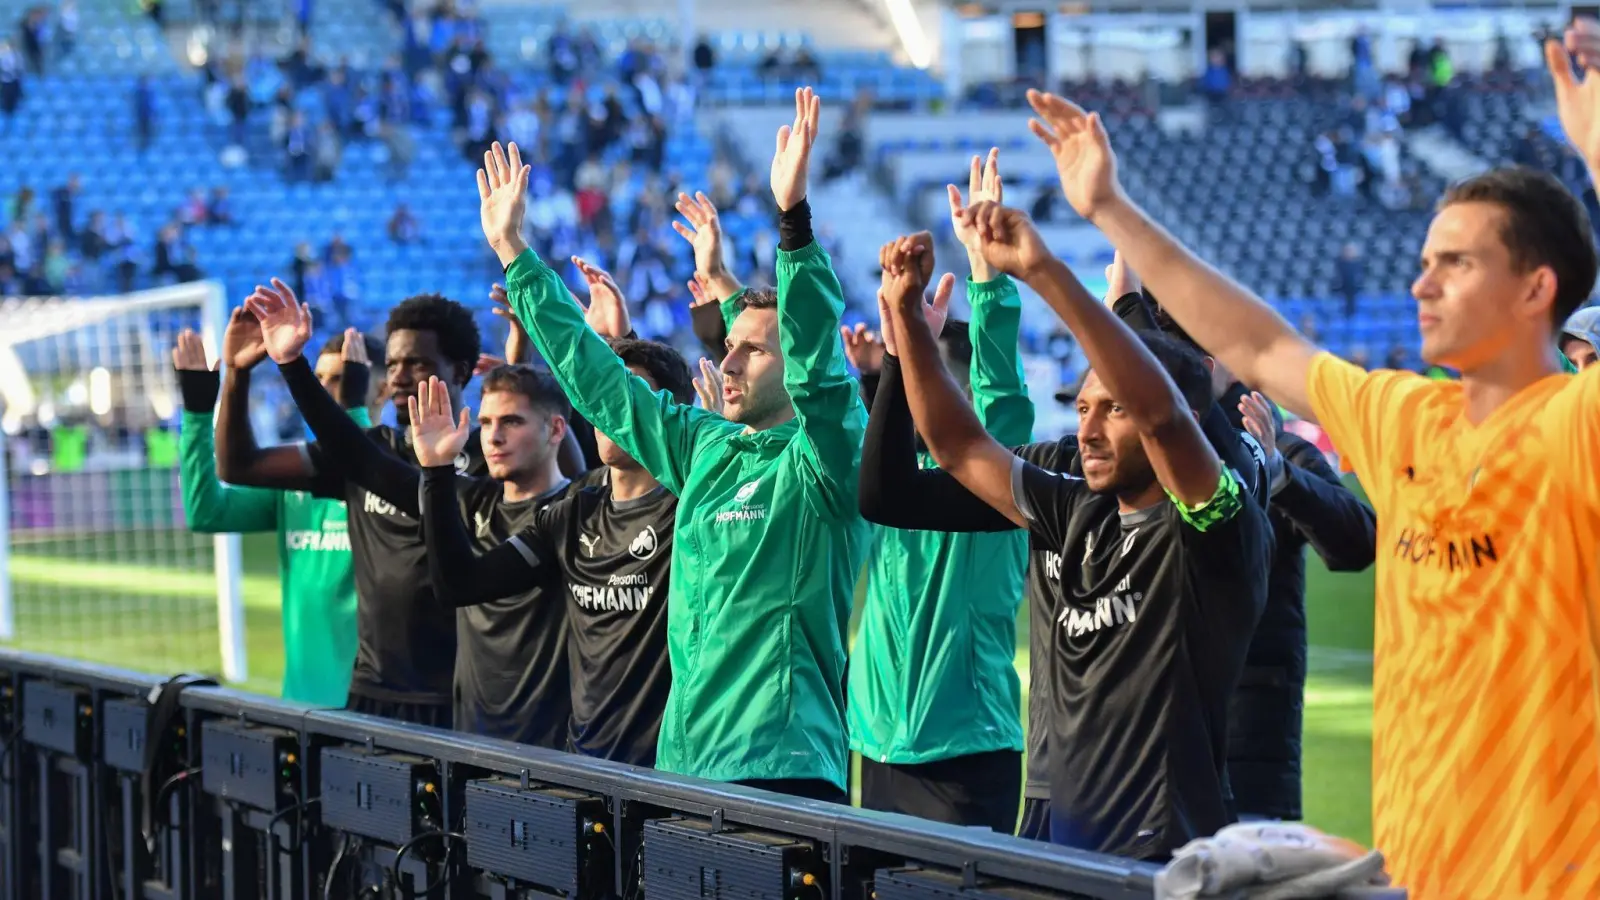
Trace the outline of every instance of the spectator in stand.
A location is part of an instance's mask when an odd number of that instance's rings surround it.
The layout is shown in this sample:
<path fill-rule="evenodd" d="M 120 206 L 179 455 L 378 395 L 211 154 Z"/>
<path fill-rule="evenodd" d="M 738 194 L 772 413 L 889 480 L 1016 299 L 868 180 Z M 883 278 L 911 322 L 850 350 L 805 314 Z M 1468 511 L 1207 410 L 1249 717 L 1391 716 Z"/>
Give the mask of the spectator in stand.
<path fill-rule="evenodd" d="M 864 157 L 865 142 L 864 133 L 864 119 L 871 106 L 871 96 L 863 93 L 848 109 L 840 128 L 839 136 L 832 155 L 825 164 L 824 177 L 825 182 L 850 174 L 859 167 Z"/>
<path fill-rule="evenodd" d="M 1357 313 L 1359 296 L 1364 288 L 1365 276 L 1365 268 L 1361 258 L 1360 248 L 1355 243 L 1349 243 L 1344 246 L 1336 266 L 1337 283 L 1336 288 L 1344 303 L 1343 313 L 1347 320 L 1353 319 Z"/>
<path fill-rule="evenodd" d="M 119 213 L 114 216 L 111 227 L 107 233 L 107 241 L 113 267 L 115 273 L 119 292 L 128 293 L 133 290 L 138 268 L 139 255 L 136 243 L 136 234 L 123 215 Z"/>
<path fill-rule="evenodd" d="M 1227 65 L 1227 58 L 1221 49 L 1212 48 L 1207 55 L 1207 63 L 1200 79 L 1200 87 L 1202 92 L 1213 105 L 1213 109 L 1225 101 L 1232 87 L 1233 76 Z"/>
<path fill-rule="evenodd" d="M 75 47 L 80 24 L 79 14 L 75 0 L 64 0 L 59 7 L 56 19 L 56 39 L 57 51 L 62 58 L 70 55 Z"/>
<path fill-rule="evenodd" d="M 21 220 L 14 217 L 5 234 L 11 249 L 11 261 L 17 273 L 25 273 L 34 266 L 35 250 L 32 236 L 28 233 Z"/>
<path fill-rule="evenodd" d="M 87 224 L 78 236 L 79 240 L 79 252 L 86 260 L 97 263 L 110 248 L 107 236 L 107 225 L 103 211 L 95 210 L 90 213 Z"/>
<path fill-rule="evenodd" d="M 402 181 L 408 176 L 410 166 L 415 156 L 415 143 L 409 125 L 402 123 L 386 123 L 379 129 L 379 137 L 383 142 L 388 154 L 387 174 L 391 183 Z"/>
<path fill-rule="evenodd" d="M 416 242 L 421 238 L 420 222 L 410 210 L 407 204 L 402 202 L 396 206 L 387 226 L 387 230 L 390 240 L 397 244 L 404 245 Z"/>
<path fill-rule="evenodd" d="M 1560 337 L 1560 350 L 1573 367 L 1580 371 L 1594 365 L 1600 352 L 1600 307 L 1586 307 L 1572 314 L 1564 324 Z"/>
<path fill-rule="evenodd" d="M 321 183 L 331 181 L 337 173 L 341 163 L 343 150 L 339 135 L 333 124 L 325 121 L 317 128 L 312 147 L 312 180 Z"/>
<path fill-rule="evenodd" d="M 66 285 L 66 277 L 71 264 L 66 252 L 66 245 L 63 239 L 56 237 L 49 242 L 41 266 L 42 276 L 51 293 L 62 293 Z"/>
<path fill-rule="evenodd" d="M 66 183 L 52 191 L 52 202 L 56 231 L 64 238 L 71 239 L 76 235 L 74 210 L 75 200 L 81 189 L 81 178 L 75 173 L 70 175 Z"/>
<path fill-rule="evenodd" d="M 247 82 L 242 74 L 236 74 L 232 80 L 226 97 L 225 104 L 231 118 L 229 128 L 229 139 L 231 146 L 243 148 L 246 142 L 247 134 L 246 125 L 252 104 Z"/>
<path fill-rule="evenodd" d="M 702 34 L 697 40 L 692 52 L 692 61 L 695 69 L 702 82 L 716 66 L 716 53 L 708 37 Z"/>
<path fill-rule="evenodd" d="M 180 284 L 199 280 L 204 276 L 195 262 L 195 251 L 188 241 L 182 225 L 175 221 L 169 223 L 160 230 L 154 250 L 154 264 L 152 275 L 159 277 L 170 273 Z"/>
<path fill-rule="evenodd" d="M 185 226 L 204 225 L 208 218 L 208 211 L 203 190 L 199 188 L 191 188 L 183 204 L 177 209 L 177 220 Z"/>
<path fill-rule="evenodd" d="M 5 116 L 7 128 L 21 101 L 23 93 L 22 82 L 22 63 L 20 57 L 8 41 L 0 41 L 0 113 Z"/>
<path fill-rule="evenodd" d="M 312 133 L 302 113 L 295 111 L 290 118 L 288 127 L 284 133 L 285 167 L 285 179 L 292 182 L 304 180 L 310 176 L 312 163 Z"/>
<path fill-rule="evenodd" d="M 154 139 L 156 123 L 155 94 L 148 75 L 140 75 L 136 83 L 132 97 L 133 113 L 139 150 L 145 151 Z"/>
<path fill-rule="evenodd" d="M 47 21 L 48 11 L 41 7 L 34 7 L 27 10 L 19 25 L 19 38 L 23 54 L 30 72 L 35 75 L 42 75 L 44 71 L 44 48 L 46 41 Z"/>
<path fill-rule="evenodd" d="M 312 258 L 303 267 L 299 282 L 305 288 L 299 295 L 312 310 L 319 320 L 330 323 L 343 317 L 337 314 L 332 285 L 322 262 Z"/>
<path fill-rule="evenodd" d="M 216 226 L 226 226 L 234 224 L 232 203 L 229 198 L 229 189 L 225 186 L 218 186 L 213 189 L 208 203 L 206 220 L 208 224 Z"/>
<path fill-rule="evenodd" d="M 338 327 L 348 327 L 351 321 L 349 313 L 351 303 L 359 300 L 360 295 L 358 273 L 352 260 L 353 250 L 336 234 L 326 253 L 326 270 L 332 297 L 332 304 Z"/>

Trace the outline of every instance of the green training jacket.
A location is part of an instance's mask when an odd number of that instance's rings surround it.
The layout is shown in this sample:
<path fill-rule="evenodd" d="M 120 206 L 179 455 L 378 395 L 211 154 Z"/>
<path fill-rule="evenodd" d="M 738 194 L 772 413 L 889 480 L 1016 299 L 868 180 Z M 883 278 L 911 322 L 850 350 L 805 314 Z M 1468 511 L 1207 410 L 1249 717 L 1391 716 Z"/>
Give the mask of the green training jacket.
<path fill-rule="evenodd" d="M 285 660 L 282 696 L 287 699 L 334 708 L 344 707 L 357 650 L 357 602 L 345 503 L 305 493 L 225 484 L 216 477 L 212 414 L 184 412 L 180 437 L 180 479 L 186 519 L 190 530 L 207 533 L 237 533 L 277 531 Z M 350 409 L 350 414 L 363 428 L 370 424 L 366 408 Z"/>
<path fill-rule="evenodd" d="M 875 527 L 869 560 L 866 600 L 849 670 L 849 732 L 851 749 L 879 763 L 918 764 L 996 750 L 1023 750 L 1020 683 L 1015 667 L 1017 614 L 1024 587 L 1028 535 L 1020 531 L 985 534 L 956 534 Z M 1015 283 L 1003 275 L 982 284 L 969 283 L 973 353 L 970 370 L 973 407 L 986 429 L 999 442 L 1010 447 L 1031 441 L 1034 418 L 1018 348 L 1022 304 Z M 925 452 L 919 456 L 923 469 L 935 466 Z"/>
<path fill-rule="evenodd" d="M 857 382 L 848 373 L 839 332 L 843 294 L 826 253 L 814 242 L 796 251 L 778 251 L 777 292 L 785 381 L 797 418 L 776 428 L 753 433 L 704 409 L 673 402 L 666 392 L 652 393 L 587 326 L 563 282 L 530 249 L 509 265 L 506 284 L 511 306 L 576 409 L 679 497 L 668 613 L 668 646 L 673 681 L 659 740 L 658 769 L 715 780 L 823 779 L 844 790 L 847 770 L 844 693 L 845 642 L 855 583 L 870 534 L 858 511 L 857 482 L 866 417 Z"/>

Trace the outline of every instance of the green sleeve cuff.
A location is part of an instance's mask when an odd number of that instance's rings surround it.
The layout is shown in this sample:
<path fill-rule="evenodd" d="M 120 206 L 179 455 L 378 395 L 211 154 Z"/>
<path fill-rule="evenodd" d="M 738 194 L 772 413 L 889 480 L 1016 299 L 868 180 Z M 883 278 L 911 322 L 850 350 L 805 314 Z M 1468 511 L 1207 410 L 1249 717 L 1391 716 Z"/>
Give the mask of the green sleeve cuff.
<path fill-rule="evenodd" d="M 967 284 L 968 301 L 972 304 L 1005 304 L 1020 307 L 1020 295 L 1014 283 L 1009 277 L 1002 273 L 987 281 L 975 282 L 969 277 Z"/>
<path fill-rule="evenodd" d="M 1231 469 L 1224 465 L 1216 491 L 1208 500 L 1192 508 L 1167 490 L 1167 495 L 1177 508 L 1182 519 L 1197 531 L 1205 532 L 1234 518 L 1242 508 L 1240 480 Z"/>
<path fill-rule="evenodd" d="M 509 293 L 512 282 L 522 281 L 537 277 L 548 268 L 545 264 L 532 249 L 528 248 L 518 255 L 506 269 L 507 289 Z"/>

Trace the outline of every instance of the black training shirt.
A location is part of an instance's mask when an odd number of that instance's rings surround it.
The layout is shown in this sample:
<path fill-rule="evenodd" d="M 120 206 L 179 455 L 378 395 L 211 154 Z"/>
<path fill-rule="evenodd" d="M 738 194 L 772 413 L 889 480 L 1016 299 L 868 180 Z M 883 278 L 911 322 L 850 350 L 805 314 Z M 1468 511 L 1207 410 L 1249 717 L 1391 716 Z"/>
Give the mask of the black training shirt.
<path fill-rule="evenodd" d="M 634 500 L 616 501 L 603 469 L 542 510 L 532 523 L 498 546 L 473 555 L 460 517 L 450 503 L 452 486 L 458 479 L 450 468 L 426 471 L 423 501 L 434 578 L 450 596 L 476 603 L 542 583 L 566 595 L 565 607 L 547 592 L 546 602 L 565 613 L 570 630 L 567 662 L 570 672 L 573 708 L 565 746 L 573 752 L 643 766 L 654 766 L 659 732 L 671 681 L 666 641 L 668 581 L 677 498 L 662 487 Z"/>
<path fill-rule="evenodd" d="M 1017 459 L 1012 494 L 1033 535 L 1061 552 L 1045 572 L 1060 583 L 1060 600 L 1049 629 L 1051 804 L 1051 840 L 1082 849 L 1160 862 L 1190 839 L 1211 835 L 1232 821 L 1226 774 L 1228 704 L 1243 667 L 1246 651 L 1265 601 L 1271 542 L 1265 511 L 1241 490 L 1225 506 L 1232 514 L 1201 529 L 1187 522 L 1171 500 L 1134 513 L 1120 513 L 1116 497 L 1092 493 L 1081 478 L 1047 471 Z"/>

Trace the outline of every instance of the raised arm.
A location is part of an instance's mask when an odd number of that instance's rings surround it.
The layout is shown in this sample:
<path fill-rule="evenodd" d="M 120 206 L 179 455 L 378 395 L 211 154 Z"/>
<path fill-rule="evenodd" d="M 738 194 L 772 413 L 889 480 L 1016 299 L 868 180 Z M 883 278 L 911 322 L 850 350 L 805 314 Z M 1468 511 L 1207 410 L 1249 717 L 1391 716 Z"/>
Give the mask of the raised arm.
<path fill-rule="evenodd" d="M 332 468 L 344 477 L 389 502 L 413 518 L 421 514 L 417 504 L 419 469 L 391 454 L 370 438 L 323 388 L 302 352 L 312 332 L 311 312 L 283 282 L 273 278 L 271 287 L 259 287 L 247 303 L 261 324 L 264 341 L 302 415 L 318 441 L 317 466 Z M 362 341 L 358 330 L 346 330 L 345 345 Z"/>
<path fill-rule="evenodd" d="M 675 403 L 666 392 L 652 392 L 644 380 L 632 374 L 585 321 L 583 310 L 574 302 L 561 279 L 527 246 L 521 235 L 528 172 L 514 143 L 508 153 L 497 144 L 485 157 L 486 168 L 478 171 L 482 223 L 486 237 L 507 271 L 507 292 L 513 308 L 574 407 L 599 430 L 637 460 L 672 493 L 681 493 L 699 439 L 739 427 L 697 407 Z"/>
<path fill-rule="evenodd" d="M 1178 388 L 1143 343 L 1108 307 L 1088 293 L 1066 265 L 1053 257 L 1023 213 L 987 202 L 965 210 L 963 216 L 975 222 L 983 238 L 984 255 L 995 268 L 1021 274 L 1062 319 L 1081 344 L 1090 366 L 1140 433 L 1141 442 L 1159 481 L 1168 493 L 1190 509 L 1206 505 L 1217 492 L 1224 467 Z"/>
<path fill-rule="evenodd" d="M 225 484 L 216 475 L 213 435 L 213 416 L 220 385 L 220 372 L 208 366 L 200 337 L 189 329 L 178 334 L 173 354 L 184 409 L 180 431 L 180 483 L 187 526 L 193 531 L 204 533 L 244 533 L 273 531 L 277 525 L 278 496 L 275 492 L 259 488 L 239 487 Z"/>
<path fill-rule="evenodd" d="M 1375 561 L 1376 519 L 1374 511 L 1343 484 L 1316 446 L 1294 434 L 1280 433 L 1268 402 L 1259 392 L 1242 397 L 1239 406 L 1245 427 L 1256 440 L 1269 449 L 1271 510 L 1287 519 L 1332 571 L 1362 572 Z"/>
<path fill-rule="evenodd" d="M 839 329 L 844 310 L 843 291 L 826 252 L 814 239 L 806 196 L 809 155 L 816 138 L 821 103 L 810 88 L 797 90 L 794 126 L 782 126 L 772 166 L 772 187 L 779 212 L 780 242 L 777 266 L 777 298 L 780 346 L 784 357 L 784 382 L 797 417 L 803 458 L 809 464 L 820 514 L 836 518 L 856 515 L 861 446 L 867 418 L 858 383 L 849 373 Z"/>
<path fill-rule="evenodd" d="M 1089 115 L 1072 103 L 1054 95 L 1030 90 L 1027 97 L 1041 120 L 1030 121 L 1030 129 L 1051 147 L 1067 200 L 1077 212 L 1100 229 L 1161 300 L 1162 306 L 1185 331 L 1247 384 L 1269 394 L 1304 418 L 1312 418 L 1307 387 L 1311 361 L 1318 350 L 1264 301 L 1193 254 L 1125 195 L 1117 179 L 1116 162 L 1099 115 Z"/>
<path fill-rule="evenodd" d="M 242 307 L 233 311 L 224 338 L 222 358 L 225 366 L 222 391 L 216 424 L 216 472 L 221 480 L 234 485 L 310 491 L 325 495 L 329 493 L 326 479 L 319 479 L 315 468 L 303 445 L 278 446 L 263 448 L 257 445 L 249 419 L 250 372 L 267 356 L 258 321 Z"/>
<path fill-rule="evenodd" d="M 720 221 L 716 207 L 705 194 L 697 192 L 693 197 L 680 192 L 675 207 L 685 221 L 673 221 L 673 227 L 693 248 L 696 272 L 688 284 L 692 300 L 690 306 L 693 329 L 711 359 L 719 365 L 726 353 L 725 339 L 732 319 L 739 311 L 737 300 L 743 289 L 738 280 L 726 269 Z"/>
<path fill-rule="evenodd" d="M 468 440 L 470 425 L 469 412 L 463 407 L 458 422 L 452 415 L 448 391 L 437 379 L 429 379 L 410 400 L 413 444 L 424 467 L 419 498 L 430 577 L 436 595 L 457 607 L 471 606 L 523 593 L 548 575 L 555 565 L 549 553 L 534 536 L 535 528 L 530 528 L 481 556 L 477 554 L 462 518 L 459 485 L 453 462 Z"/>

